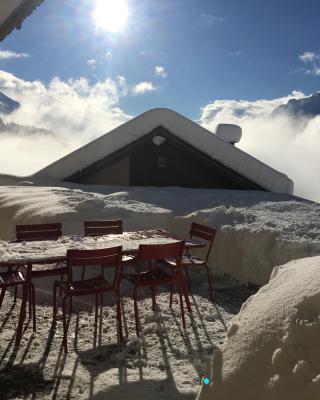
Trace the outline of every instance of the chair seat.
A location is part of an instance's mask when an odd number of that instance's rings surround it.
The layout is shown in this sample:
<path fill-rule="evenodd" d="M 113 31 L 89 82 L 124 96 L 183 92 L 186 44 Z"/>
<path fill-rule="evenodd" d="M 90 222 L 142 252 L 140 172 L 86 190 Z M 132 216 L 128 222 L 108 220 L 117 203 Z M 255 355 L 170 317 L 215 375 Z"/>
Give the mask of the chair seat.
<path fill-rule="evenodd" d="M 205 264 L 205 260 L 202 259 L 198 257 L 191 255 L 183 255 L 181 261 L 181 267 L 192 265 L 201 265 Z M 170 265 L 172 266 L 176 266 L 176 263 L 174 259 L 167 259 L 166 258 L 165 263 Z"/>
<path fill-rule="evenodd" d="M 131 282 L 136 285 L 140 285 L 143 284 L 148 285 L 148 284 L 152 285 L 153 281 L 157 281 L 156 284 L 164 283 L 172 280 L 172 275 L 171 275 L 160 269 L 156 268 L 151 271 L 149 271 L 143 272 L 139 274 L 135 273 L 129 274 L 131 273 L 126 273 L 122 274 L 123 277 L 127 279 Z"/>
<path fill-rule="evenodd" d="M 72 286 L 68 287 L 66 282 L 61 282 L 60 284 L 64 290 L 72 293 L 73 292 L 87 292 L 91 291 L 108 289 L 112 289 L 112 287 L 110 283 L 103 277 L 102 276 L 98 276 L 93 278 L 79 281 L 76 281 L 72 282 Z"/>
<path fill-rule="evenodd" d="M 21 271 L 13 271 L 9 272 L 6 272 L 0 273 L 0 285 L 4 285 L 7 286 L 19 284 L 26 282 L 24 277 Z"/>

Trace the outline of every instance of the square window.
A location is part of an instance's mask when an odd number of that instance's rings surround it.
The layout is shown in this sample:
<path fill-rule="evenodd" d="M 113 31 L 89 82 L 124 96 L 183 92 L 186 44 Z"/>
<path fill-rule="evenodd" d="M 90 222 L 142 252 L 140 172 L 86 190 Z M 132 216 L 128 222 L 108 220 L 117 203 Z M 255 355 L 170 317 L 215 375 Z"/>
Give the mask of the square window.
<path fill-rule="evenodd" d="M 165 156 L 158 156 L 157 159 L 157 167 L 160 168 L 166 168 L 167 166 L 167 157 Z"/>

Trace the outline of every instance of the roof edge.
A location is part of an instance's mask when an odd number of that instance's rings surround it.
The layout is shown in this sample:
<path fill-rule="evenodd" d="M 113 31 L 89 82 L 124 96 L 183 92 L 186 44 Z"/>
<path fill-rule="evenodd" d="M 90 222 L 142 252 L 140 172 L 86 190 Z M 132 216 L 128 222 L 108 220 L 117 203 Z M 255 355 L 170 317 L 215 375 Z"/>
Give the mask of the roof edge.
<path fill-rule="evenodd" d="M 34 10 L 44 2 L 44 0 L 26 0 L 20 4 L 7 18 L 0 26 L 0 41 L 4 39 L 15 29 L 21 29 L 22 24 L 27 17 L 32 14 Z"/>

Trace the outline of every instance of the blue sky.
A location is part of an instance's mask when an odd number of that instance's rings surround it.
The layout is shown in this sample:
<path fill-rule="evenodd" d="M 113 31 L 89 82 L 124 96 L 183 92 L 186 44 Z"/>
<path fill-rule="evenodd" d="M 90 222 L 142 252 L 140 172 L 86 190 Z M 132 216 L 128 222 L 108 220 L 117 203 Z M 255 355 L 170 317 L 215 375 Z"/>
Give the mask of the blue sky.
<path fill-rule="evenodd" d="M 157 107 L 167 107 L 179 112 L 214 132 L 218 123 L 235 123 L 242 127 L 243 135 L 238 147 L 293 179 L 296 194 L 320 201 L 318 156 L 320 152 L 320 116 L 308 120 L 294 119 L 290 115 L 274 117 L 271 111 L 293 98 L 298 99 L 320 91 L 320 47 L 319 0 L 271 0 L 267 1 L 247 0 L 47 0 L 23 24 L 21 31 L 15 31 L 0 43 L 0 91 L 19 102 L 21 106 L 9 115 L 0 115 L 5 124 L 0 136 L 0 173 L 11 173 L 25 176 L 34 172 L 145 111 Z M 99 27 L 92 14 L 98 1 L 115 3 L 126 1 L 129 9 L 128 21 L 121 31 L 115 32 Z"/>
<path fill-rule="evenodd" d="M 28 81 L 40 80 L 48 84 L 55 75 L 64 80 L 71 78 L 86 77 L 90 82 L 123 76 L 128 83 L 151 82 L 156 89 L 139 96 L 124 96 L 120 101 L 121 108 L 130 115 L 136 115 L 152 107 L 169 107 L 193 119 L 200 117 L 200 108 L 217 99 L 242 99 L 249 100 L 279 98 L 297 90 L 310 94 L 319 90 L 320 75 L 308 73 L 306 65 L 299 57 L 305 52 L 319 53 L 320 25 L 318 21 L 320 13 L 320 3 L 316 0 L 277 0 L 262 1 L 252 0 L 215 0 L 208 1 L 174 0 L 148 1 L 128 0 L 129 16 L 126 27 L 122 32 L 112 33 L 97 28 L 91 14 L 94 1 L 82 0 L 48 0 L 24 22 L 22 31 L 16 31 L 0 44 L 0 49 L 29 54 L 27 58 L 0 59 L 0 68 Z M 165 70 L 167 77 L 155 76 L 155 66 L 162 66 Z M 88 65 L 88 60 L 95 60 L 95 67 Z"/>

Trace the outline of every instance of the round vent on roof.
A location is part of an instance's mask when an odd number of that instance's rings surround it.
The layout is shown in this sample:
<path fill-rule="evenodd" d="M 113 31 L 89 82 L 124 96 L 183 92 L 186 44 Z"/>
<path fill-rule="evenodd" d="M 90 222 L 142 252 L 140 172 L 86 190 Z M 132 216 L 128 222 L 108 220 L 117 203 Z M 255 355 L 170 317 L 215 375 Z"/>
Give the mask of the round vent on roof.
<path fill-rule="evenodd" d="M 238 143 L 240 141 L 242 134 L 242 130 L 240 126 L 232 124 L 218 124 L 216 131 L 216 135 L 220 138 L 232 144 Z"/>

